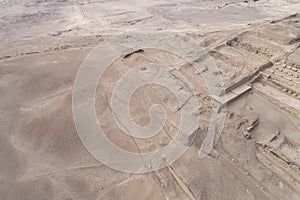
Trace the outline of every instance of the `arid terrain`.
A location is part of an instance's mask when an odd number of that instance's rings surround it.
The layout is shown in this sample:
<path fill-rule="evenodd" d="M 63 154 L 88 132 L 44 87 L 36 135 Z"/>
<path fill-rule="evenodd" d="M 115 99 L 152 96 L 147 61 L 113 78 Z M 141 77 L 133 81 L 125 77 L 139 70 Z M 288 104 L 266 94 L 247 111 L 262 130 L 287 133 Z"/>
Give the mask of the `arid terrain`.
<path fill-rule="evenodd" d="M 249 0 L 245 1 L 231 0 L 131 0 L 127 1 L 115 0 L 24 0 L 0 1 L 0 200 L 39 200 L 43 199 L 68 200 L 130 200 L 134 199 L 169 200 L 300 200 L 300 2 L 296 0 Z M 73 118 L 72 97 L 76 75 L 83 62 L 93 49 L 109 40 L 116 35 L 130 30 L 171 30 L 191 38 L 206 51 L 219 70 L 215 73 L 223 78 L 225 101 L 218 102 L 226 107 L 226 121 L 219 140 L 215 138 L 213 150 L 204 158 L 200 159 L 197 155 L 205 137 L 210 131 L 208 126 L 212 110 L 211 100 L 216 98 L 210 95 L 200 74 L 191 70 L 191 66 L 180 57 L 158 49 L 144 49 L 129 56 L 115 59 L 99 81 L 95 97 L 95 106 L 98 120 L 110 140 L 119 147 L 135 153 L 151 151 L 166 146 L 174 136 L 180 112 L 174 112 L 178 102 L 174 94 L 163 87 L 146 85 L 135 91 L 131 98 L 130 109 L 132 120 L 143 127 L 150 122 L 148 111 L 154 103 L 163 105 L 169 118 L 160 134 L 148 140 L 136 139 L 125 134 L 117 126 L 110 107 L 112 91 L 118 79 L 128 71 L 138 65 L 154 63 L 165 64 L 182 74 L 194 85 L 200 105 L 195 112 L 201 117 L 201 127 L 189 149 L 175 162 L 160 170 L 142 174 L 128 173 L 114 170 L 95 159 L 80 141 Z"/>

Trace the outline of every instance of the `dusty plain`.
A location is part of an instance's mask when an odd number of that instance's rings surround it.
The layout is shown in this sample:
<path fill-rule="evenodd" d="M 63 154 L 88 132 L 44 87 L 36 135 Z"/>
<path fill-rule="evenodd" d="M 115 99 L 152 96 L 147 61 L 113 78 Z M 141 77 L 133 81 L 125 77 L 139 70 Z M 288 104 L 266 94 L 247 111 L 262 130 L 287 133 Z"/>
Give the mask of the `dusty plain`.
<path fill-rule="evenodd" d="M 87 200 L 147 199 L 156 200 L 231 200 L 235 199 L 250 200 L 300 200 L 300 2 L 296 0 L 261 0 L 257 1 L 215 0 L 186 1 L 180 0 L 104 0 L 100 1 L 86 0 L 58 0 L 52 1 L 40 0 L 8 1 L 0 0 L 0 189 L 0 200 L 39 200 L 44 199 Z M 198 151 L 205 136 L 211 112 L 210 97 L 201 78 L 191 71 L 188 63 L 177 70 L 187 75 L 199 91 L 201 123 L 203 129 L 199 132 L 189 150 L 179 159 L 170 166 L 158 171 L 144 174 L 133 174 L 116 171 L 102 164 L 91 155 L 82 144 L 77 134 L 72 113 L 72 92 L 76 74 L 85 57 L 97 46 L 108 40 L 114 35 L 127 31 L 148 28 L 162 30 L 169 29 L 192 38 L 207 51 L 219 69 L 223 79 L 229 100 L 227 104 L 227 119 L 220 139 L 216 142 L 213 152 L 204 159 L 198 159 Z M 114 122 L 110 112 L 109 99 L 116 80 L 130 68 L 139 64 L 155 62 L 175 66 L 183 61 L 180 58 L 157 50 L 146 50 L 134 54 L 125 59 L 117 59 L 99 82 L 96 98 L 96 109 L 98 118 L 106 132 L 109 139 L 122 148 L 132 152 L 151 151 L 165 146 L 174 136 L 171 123 L 167 123 L 164 131 L 150 141 L 137 140 L 124 135 Z M 137 124 L 146 125 L 149 121 L 148 110 L 155 102 L 164 105 L 174 124 L 178 121 L 178 115 L 171 110 L 176 106 L 176 98 L 166 88 L 145 86 L 136 91 L 132 98 L 131 111 L 133 119 Z M 259 123 L 247 132 L 253 123 L 257 118 Z"/>

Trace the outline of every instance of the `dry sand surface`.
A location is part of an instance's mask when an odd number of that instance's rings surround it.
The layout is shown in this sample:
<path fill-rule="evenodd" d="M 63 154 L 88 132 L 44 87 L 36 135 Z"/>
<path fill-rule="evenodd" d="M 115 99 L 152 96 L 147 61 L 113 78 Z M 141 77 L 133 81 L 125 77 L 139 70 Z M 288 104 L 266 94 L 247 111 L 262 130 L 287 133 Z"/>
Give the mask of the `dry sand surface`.
<path fill-rule="evenodd" d="M 296 0 L 249 0 L 245 1 L 231 0 L 131 0 L 127 1 L 115 0 L 50 0 L 0 0 L 0 194 L 0 200 L 37 200 L 44 199 L 87 200 L 147 199 L 156 200 L 229 200 L 237 199 L 248 200 L 300 200 L 300 2 Z M 215 141 L 214 150 L 203 159 L 198 159 L 198 152 L 207 133 L 209 121 L 213 110 L 210 97 L 204 81 L 181 57 L 158 49 L 145 49 L 130 56 L 114 60 L 99 82 L 96 93 L 96 111 L 98 119 L 108 138 L 119 147 L 135 153 L 152 151 L 166 146 L 175 135 L 180 112 L 174 112 L 179 100 L 168 89 L 158 85 L 145 85 L 134 92 L 129 105 L 132 119 L 135 123 L 144 126 L 151 122 L 147 111 L 156 103 L 163 105 L 169 117 L 163 129 L 158 135 L 147 140 L 133 138 L 123 133 L 118 127 L 112 114 L 110 105 L 112 92 L 117 80 L 129 70 L 141 64 L 158 63 L 170 66 L 188 78 L 198 92 L 197 99 L 200 105 L 196 113 L 201 117 L 200 128 L 190 148 L 176 162 L 160 170 L 143 174 L 126 173 L 112 169 L 95 159 L 82 144 L 74 124 L 72 109 L 72 94 L 75 78 L 79 68 L 87 55 L 97 46 L 109 41 L 112 36 L 130 30 L 173 30 L 191 38 L 207 51 L 219 70 L 224 82 L 226 101 L 226 120 L 220 139 Z"/>

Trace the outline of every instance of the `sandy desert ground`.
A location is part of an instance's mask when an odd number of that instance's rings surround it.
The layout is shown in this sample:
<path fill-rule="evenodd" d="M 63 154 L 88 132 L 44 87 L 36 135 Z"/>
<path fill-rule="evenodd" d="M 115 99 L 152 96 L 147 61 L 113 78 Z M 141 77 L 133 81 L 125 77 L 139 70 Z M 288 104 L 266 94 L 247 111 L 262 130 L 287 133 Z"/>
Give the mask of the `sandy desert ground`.
<path fill-rule="evenodd" d="M 300 200 L 300 2 L 296 0 L 260 0 L 256 1 L 220 0 L 132 0 L 128 1 L 112 0 L 95 1 L 91 0 L 14 0 L 10 1 L 0 0 L 0 199 L 7 200 L 23 199 L 28 200 L 40 199 L 93 200 L 141 199 L 162 200 L 231 200 L 235 199 L 252 200 Z M 196 72 L 192 71 L 188 62 L 175 69 L 179 72 L 185 74 L 199 92 L 197 98 L 201 105 L 197 111 L 201 118 L 201 128 L 190 148 L 176 161 L 169 166 L 157 171 L 141 174 L 127 173 L 115 170 L 101 163 L 91 155 L 81 142 L 74 123 L 72 109 L 72 93 L 76 75 L 85 58 L 96 47 L 111 39 L 111 37 L 127 31 L 148 29 L 155 30 L 172 30 L 194 39 L 200 47 L 206 50 L 218 68 L 224 82 L 226 99 L 226 120 L 220 139 L 216 141 L 213 151 L 203 159 L 198 159 L 198 152 L 208 131 L 208 122 L 212 113 L 211 99 L 204 82 Z M 149 123 L 148 109 L 154 104 L 158 103 L 164 106 L 170 119 L 160 134 L 149 141 L 129 137 L 119 129 L 111 113 L 110 100 L 114 85 L 118 79 L 130 69 L 141 64 L 158 63 L 176 67 L 185 60 L 165 51 L 146 49 L 125 58 L 117 58 L 110 66 L 98 84 L 96 95 L 96 114 L 107 136 L 112 142 L 122 148 L 132 152 L 145 152 L 164 147 L 174 136 L 175 129 L 171 123 L 177 123 L 179 119 L 178 114 L 173 109 L 178 103 L 175 96 L 165 88 L 158 86 L 145 86 L 139 89 L 133 94 L 130 104 L 130 111 L 135 122 L 142 126 Z M 258 122 L 251 130 L 247 131 L 257 118 Z"/>

